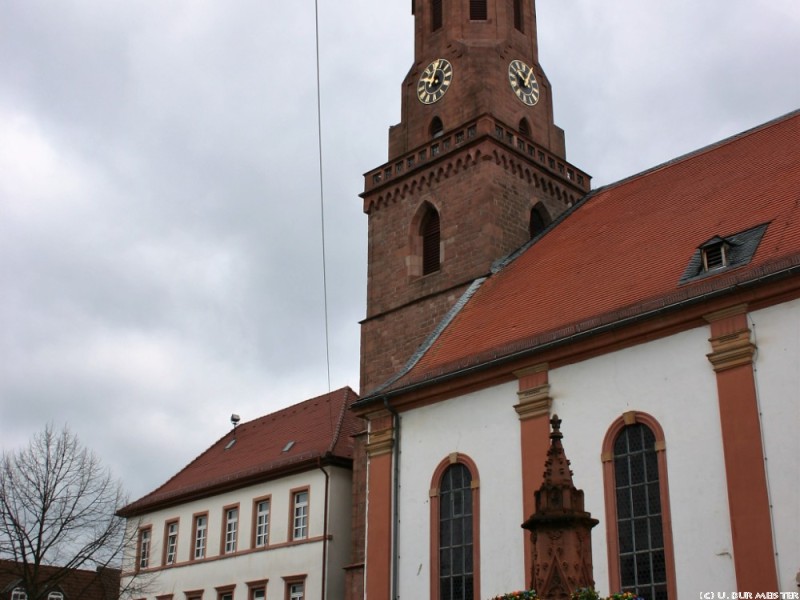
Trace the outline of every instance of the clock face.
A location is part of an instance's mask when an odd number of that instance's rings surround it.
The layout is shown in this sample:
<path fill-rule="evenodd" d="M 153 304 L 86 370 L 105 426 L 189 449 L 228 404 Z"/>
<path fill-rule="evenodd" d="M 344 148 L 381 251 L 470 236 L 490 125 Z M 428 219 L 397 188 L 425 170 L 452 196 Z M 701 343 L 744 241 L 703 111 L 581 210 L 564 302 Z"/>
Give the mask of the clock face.
<path fill-rule="evenodd" d="M 540 94 L 539 85 L 534 75 L 532 67 L 520 60 L 514 60 L 509 64 L 508 71 L 508 76 L 511 87 L 517 97 L 525 104 L 529 106 L 533 106 L 538 102 Z"/>
<path fill-rule="evenodd" d="M 418 100 L 424 104 L 433 104 L 442 98 L 448 89 L 452 80 L 453 74 L 452 66 L 446 59 L 436 59 L 426 67 L 419 79 L 417 87 Z"/>

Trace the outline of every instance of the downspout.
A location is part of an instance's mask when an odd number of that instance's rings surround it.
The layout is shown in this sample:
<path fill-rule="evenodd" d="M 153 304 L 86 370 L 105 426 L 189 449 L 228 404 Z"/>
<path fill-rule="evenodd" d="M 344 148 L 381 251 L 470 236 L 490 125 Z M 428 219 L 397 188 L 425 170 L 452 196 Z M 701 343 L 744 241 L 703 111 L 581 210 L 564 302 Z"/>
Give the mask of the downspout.
<path fill-rule="evenodd" d="M 318 458 L 318 468 L 322 471 L 325 476 L 324 520 L 323 531 L 323 538 L 321 584 L 321 600 L 326 600 L 327 566 L 327 560 L 329 517 L 329 489 L 330 475 L 322 465 L 322 458 Z"/>
<path fill-rule="evenodd" d="M 397 592 L 398 588 L 398 576 L 399 558 L 398 554 L 399 544 L 399 499 L 400 477 L 400 456 L 401 444 L 400 425 L 401 421 L 399 413 L 390 405 L 388 397 L 384 396 L 384 406 L 393 415 L 393 427 L 395 439 L 395 443 L 393 447 L 393 492 L 392 515 L 392 572 L 391 593 L 390 598 L 394 600 L 398 598 Z"/>

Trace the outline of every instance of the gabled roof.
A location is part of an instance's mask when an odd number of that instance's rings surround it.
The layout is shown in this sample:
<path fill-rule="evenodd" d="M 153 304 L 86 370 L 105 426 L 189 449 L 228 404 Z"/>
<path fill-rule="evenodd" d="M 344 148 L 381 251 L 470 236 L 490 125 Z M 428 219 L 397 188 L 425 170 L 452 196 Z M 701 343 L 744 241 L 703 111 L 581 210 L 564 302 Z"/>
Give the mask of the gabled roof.
<path fill-rule="evenodd" d="M 359 398 L 351 388 L 346 387 L 240 425 L 224 436 L 177 474 L 156 490 L 122 509 L 119 514 L 128 517 L 195 498 L 207 496 L 311 468 L 320 463 L 350 465 L 353 457 L 353 435 L 360 430 L 360 421 L 348 408 Z"/>
<path fill-rule="evenodd" d="M 366 405 L 383 393 L 396 393 L 485 364 L 589 332 L 596 328 L 685 303 L 709 294 L 721 293 L 778 272 L 796 269 L 800 263 L 800 110 L 764 125 L 593 192 L 487 278 L 465 303 L 455 308 L 446 327 L 439 329 L 404 370 L 360 402 Z M 702 244 L 716 236 L 727 239 L 762 225 L 767 226 L 753 254 L 743 263 L 689 280 L 683 276 Z"/>

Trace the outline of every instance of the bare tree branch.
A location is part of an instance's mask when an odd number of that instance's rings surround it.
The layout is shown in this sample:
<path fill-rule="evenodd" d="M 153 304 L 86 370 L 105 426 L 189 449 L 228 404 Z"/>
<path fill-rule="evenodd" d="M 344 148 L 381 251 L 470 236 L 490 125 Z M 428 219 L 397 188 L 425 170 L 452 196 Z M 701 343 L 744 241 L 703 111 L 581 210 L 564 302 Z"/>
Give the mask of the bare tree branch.
<path fill-rule="evenodd" d="M 93 453 L 81 445 L 77 437 L 66 428 L 57 431 L 50 424 L 45 430 L 34 436 L 26 447 L 14 452 L 3 452 L 0 462 L 0 560 L 0 569 L 14 569 L 30 600 L 45 598 L 76 569 L 95 571 L 100 577 L 111 569 L 120 569 L 124 550 L 136 542 L 124 520 L 115 513 L 127 503 L 121 486 Z M 116 588 L 108 598 L 117 598 L 120 592 Z"/>

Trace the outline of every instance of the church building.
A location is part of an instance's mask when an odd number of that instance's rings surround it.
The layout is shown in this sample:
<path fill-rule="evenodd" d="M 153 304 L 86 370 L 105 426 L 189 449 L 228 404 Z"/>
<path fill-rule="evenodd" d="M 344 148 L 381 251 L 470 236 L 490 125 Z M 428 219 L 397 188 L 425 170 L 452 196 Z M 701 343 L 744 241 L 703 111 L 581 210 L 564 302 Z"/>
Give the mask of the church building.
<path fill-rule="evenodd" d="M 796 112 L 602 188 L 591 190 L 591 177 L 567 160 L 564 132 L 553 121 L 553 91 L 538 59 L 536 12 L 532 0 L 412 0 L 415 29 L 414 63 L 402 84 L 402 117 L 389 131 L 388 162 L 365 174 L 364 208 L 369 224 L 367 315 L 362 324 L 361 393 L 352 410 L 367 422 L 354 459 L 353 556 L 347 571 L 347 599 L 480 600 L 554 579 L 572 582 L 582 567 L 559 558 L 537 563 L 524 522 L 532 516 L 550 442 L 550 421 L 557 413 L 576 486 L 585 490 L 585 509 L 600 522 L 591 532 L 594 581 L 601 594 L 632 590 L 647 600 L 697 598 L 708 592 L 796 592 L 800 565 L 800 368 L 800 112 Z"/>

